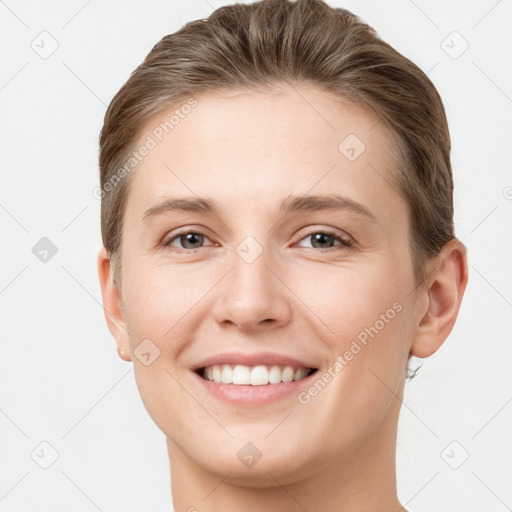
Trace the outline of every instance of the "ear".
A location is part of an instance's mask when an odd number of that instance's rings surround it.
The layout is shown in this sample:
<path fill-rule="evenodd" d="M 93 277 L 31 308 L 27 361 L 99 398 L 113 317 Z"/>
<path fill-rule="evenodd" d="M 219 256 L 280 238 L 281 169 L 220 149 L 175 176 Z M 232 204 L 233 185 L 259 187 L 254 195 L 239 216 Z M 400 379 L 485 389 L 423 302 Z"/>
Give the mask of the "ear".
<path fill-rule="evenodd" d="M 411 355 L 420 358 L 428 357 L 437 351 L 451 332 L 457 317 L 464 292 L 466 288 L 468 277 L 466 247 L 456 238 L 445 245 L 431 263 L 425 285 L 418 292 L 424 296 L 419 298 L 419 302 L 424 304 L 423 309 L 418 316 L 418 322 L 411 347 Z"/>
<path fill-rule="evenodd" d="M 132 361 L 128 333 L 126 326 L 126 322 L 122 305 L 121 294 L 118 288 L 113 282 L 111 262 L 106 249 L 102 247 L 98 255 L 98 272 L 103 302 L 103 308 L 108 328 L 116 341 L 119 357 L 126 361 Z"/>

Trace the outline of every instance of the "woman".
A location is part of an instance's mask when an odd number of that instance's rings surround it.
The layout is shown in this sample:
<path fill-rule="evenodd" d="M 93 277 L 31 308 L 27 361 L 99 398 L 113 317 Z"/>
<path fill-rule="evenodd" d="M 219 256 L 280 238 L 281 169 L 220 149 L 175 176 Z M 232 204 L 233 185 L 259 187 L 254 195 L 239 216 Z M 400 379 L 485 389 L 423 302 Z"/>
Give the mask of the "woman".
<path fill-rule="evenodd" d="M 395 456 L 397 425 L 409 357 L 429 357 L 444 343 L 455 322 L 467 281 L 466 247 L 454 236 L 449 130 L 442 102 L 429 78 L 352 13 L 317 0 L 265 0 L 251 4 L 220 7 L 206 20 L 197 20 L 159 41 L 113 99 L 106 114 L 100 142 L 103 247 L 97 259 L 106 319 L 122 359 L 133 362 L 137 384 L 146 409 L 167 438 L 173 502 L 176 511 L 404 511 L 396 492 Z"/>

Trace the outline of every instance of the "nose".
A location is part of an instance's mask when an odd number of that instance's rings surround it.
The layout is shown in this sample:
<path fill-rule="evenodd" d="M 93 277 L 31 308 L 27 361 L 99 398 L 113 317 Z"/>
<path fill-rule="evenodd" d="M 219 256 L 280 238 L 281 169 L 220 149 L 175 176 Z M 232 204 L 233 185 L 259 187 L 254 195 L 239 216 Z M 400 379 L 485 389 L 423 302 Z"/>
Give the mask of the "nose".
<path fill-rule="evenodd" d="M 280 276 L 279 266 L 265 249 L 255 261 L 248 262 L 236 252 L 231 260 L 231 270 L 219 284 L 218 294 L 212 310 L 215 319 L 221 326 L 236 325 L 240 330 L 249 331 L 272 329 L 284 326 L 290 321 L 291 315 L 290 298 L 292 294 L 284 283 L 284 276 Z"/>

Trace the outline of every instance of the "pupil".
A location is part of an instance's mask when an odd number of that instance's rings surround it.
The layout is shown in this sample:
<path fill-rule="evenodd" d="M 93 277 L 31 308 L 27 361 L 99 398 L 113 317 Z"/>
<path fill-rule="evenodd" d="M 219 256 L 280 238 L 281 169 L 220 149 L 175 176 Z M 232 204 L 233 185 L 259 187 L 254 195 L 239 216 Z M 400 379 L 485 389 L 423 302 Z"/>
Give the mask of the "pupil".
<path fill-rule="evenodd" d="M 202 235 L 195 233 L 190 233 L 183 236 L 182 237 L 182 245 L 186 248 L 195 248 L 193 247 L 187 247 L 187 244 L 191 244 L 194 245 L 194 238 L 201 237 Z M 185 241 L 185 243 L 183 243 L 183 238 Z M 197 239 L 195 243 L 197 244 Z"/>
<path fill-rule="evenodd" d="M 327 237 L 327 241 L 330 237 L 330 235 L 323 233 L 318 233 L 314 235 L 314 239 L 315 243 L 318 242 L 321 244 L 325 244 L 326 242 L 325 240 Z"/>
<path fill-rule="evenodd" d="M 189 233 L 182 236 L 182 241 L 182 245 L 188 249 L 187 244 L 191 244 L 193 246 L 198 244 L 201 240 L 202 235 L 197 233 Z M 330 235 L 323 233 L 316 233 L 313 237 L 315 244 L 325 245 L 329 240 L 331 238 Z"/>

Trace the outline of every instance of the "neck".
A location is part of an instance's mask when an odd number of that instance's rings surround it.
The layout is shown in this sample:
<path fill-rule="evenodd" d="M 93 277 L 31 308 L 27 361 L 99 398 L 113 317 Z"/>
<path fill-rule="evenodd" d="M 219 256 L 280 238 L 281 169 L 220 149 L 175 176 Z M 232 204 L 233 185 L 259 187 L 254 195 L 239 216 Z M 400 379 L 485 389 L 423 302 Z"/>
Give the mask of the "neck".
<path fill-rule="evenodd" d="M 228 510 L 243 510 L 247 512 L 302 512 L 306 510 L 321 510 L 325 512 L 405 512 L 397 497 L 396 488 L 396 435 L 399 408 L 388 413 L 374 435 L 359 446 L 319 466 L 312 476 L 283 485 L 284 478 L 271 470 L 267 471 L 268 484 L 256 487 L 230 483 L 228 470 L 225 475 L 215 474 L 198 465 L 167 437 L 167 444 L 170 463 L 172 497 L 175 512 L 224 512 Z"/>

